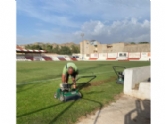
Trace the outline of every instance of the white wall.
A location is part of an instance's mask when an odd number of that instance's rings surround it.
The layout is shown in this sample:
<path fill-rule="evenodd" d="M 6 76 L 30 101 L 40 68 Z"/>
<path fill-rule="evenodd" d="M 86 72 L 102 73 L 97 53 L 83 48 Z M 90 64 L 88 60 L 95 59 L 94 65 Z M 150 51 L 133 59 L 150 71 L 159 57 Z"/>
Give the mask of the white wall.
<path fill-rule="evenodd" d="M 149 60 L 150 57 L 147 55 L 150 53 L 146 52 L 141 52 L 141 56 L 140 60 L 144 61 Z"/>
<path fill-rule="evenodd" d="M 133 53 L 129 53 L 129 58 L 140 58 L 141 54 L 140 56 L 141 53 L 139 52 L 135 52 Z"/>
<path fill-rule="evenodd" d="M 106 60 L 107 58 L 107 53 L 99 53 L 99 57 L 98 60 Z"/>
<path fill-rule="evenodd" d="M 117 53 L 108 53 L 107 58 L 116 58 L 117 57 Z"/>
<path fill-rule="evenodd" d="M 99 58 L 99 54 L 97 53 L 92 53 L 91 55 L 90 53 L 90 58 Z"/>
<path fill-rule="evenodd" d="M 129 68 L 124 70 L 124 94 L 131 95 L 131 96 L 135 96 L 143 98 L 150 98 L 147 96 L 150 96 L 150 84 L 147 84 L 148 87 L 149 85 L 148 90 L 147 92 L 147 90 L 142 92 L 142 88 L 143 90 L 146 89 L 146 85 L 141 84 L 139 90 L 139 91 L 134 90 L 133 88 L 135 88 L 135 84 L 140 84 L 142 82 L 146 81 L 150 76 L 150 66 L 145 66 L 143 67 Z"/>
<path fill-rule="evenodd" d="M 128 52 L 118 52 L 117 56 L 117 60 L 124 60 L 128 59 Z M 121 57 L 121 55 L 122 55 L 122 56 Z"/>

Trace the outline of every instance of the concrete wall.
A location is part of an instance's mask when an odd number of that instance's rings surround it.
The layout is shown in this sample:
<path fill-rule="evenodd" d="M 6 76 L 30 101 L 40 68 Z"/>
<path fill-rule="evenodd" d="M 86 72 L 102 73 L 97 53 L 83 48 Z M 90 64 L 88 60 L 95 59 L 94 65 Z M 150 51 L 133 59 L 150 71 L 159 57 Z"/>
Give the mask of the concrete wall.
<path fill-rule="evenodd" d="M 142 98 L 142 99 L 147 98 L 149 99 L 150 94 L 149 90 L 150 92 L 150 84 L 146 84 L 148 85 L 147 86 L 149 85 L 148 90 L 148 91 L 144 89 L 146 89 L 146 85 L 141 84 L 140 83 L 145 81 L 146 80 L 150 77 L 150 66 L 145 66 L 143 67 L 129 68 L 124 70 L 124 94 L 130 95 L 135 97 Z M 132 88 L 135 88 L 135 84 L 140 84 L 140 87 L 139 90 L 135 90 Z M 146 91 L 143 91 L 144 90 Z"/>
<path fill-rule="evenodd" d="M 139 91 L 141 96 L 139 96 L 143 98 L 141 99 L 151 99 L 150 93 L 151 85 L 150 87 L 151 83 L 145 82 L 141 82 L 139 86 Z M 146 96 L 145 97 L 145 98 L 142 97 Z"/>
<path fill-rule="evenodd" d="M 113 52 L 111 53 L 118 52 L 150 52 L 150 44 L 135 44 L 121 43 L 105 44 L 100 44 L 100 43 L 96 41 L 97 45 L 97 47 L 96 47 L 89 42 L 91 41 L 85 40 L 81 42 L 80 43 L 80 53 L 89 54 L 94 53 L 94 51 L 97 51 L 97 53 L 108 53 Z"/>
<path fill-rule="evenodd" d="M 80 42 L 80 53 L 83 54 L 87 54 L 94 53 L 95 50 L 98 51 L 98 46 L 100 46 L 99 42 L 98 41 L 97 46 L 96 48 L 93 44 L 92 46 L 88 40 L 84 40 L 83 42 Z"/>
<path fill-rule="evenodd" d="M 108 44 L 99 44 L 98 47 L 98 52 L 101 53 L 107 53 L 108 52 L 107 45 Z"/>
<path fill-rule="evenodd" d="M 115 43 L 113 44 L 112 45 L 112 52 L 124 52 L 125 43 Z"/>
<path fill-rule="evenodd" d="M 127 46 L 126 44 L 123 51 L 126 52 L 149 52 L 150 50 L 150 44 L 128 44 Z"/>

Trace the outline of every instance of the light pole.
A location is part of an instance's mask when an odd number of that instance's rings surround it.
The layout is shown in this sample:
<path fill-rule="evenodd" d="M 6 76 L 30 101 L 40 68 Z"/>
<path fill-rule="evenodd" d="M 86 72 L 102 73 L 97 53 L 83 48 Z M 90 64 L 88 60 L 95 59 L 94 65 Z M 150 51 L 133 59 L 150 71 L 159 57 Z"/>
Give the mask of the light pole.
<path fill-rule="evenodd" d="M 84 42 L 83 41 L 84 33 L 81 33 L 82 41 L 82 55 L 83 53 L 82 59 L 84 59 Z"/>

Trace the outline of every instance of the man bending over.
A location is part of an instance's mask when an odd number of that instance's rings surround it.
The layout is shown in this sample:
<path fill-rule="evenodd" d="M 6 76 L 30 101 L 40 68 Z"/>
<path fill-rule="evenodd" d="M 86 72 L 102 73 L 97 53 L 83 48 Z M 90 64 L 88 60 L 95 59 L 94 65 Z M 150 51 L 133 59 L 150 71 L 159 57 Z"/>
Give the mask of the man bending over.
<path fill-rule="evenodd" d="M 73 63 L 72 62 L 68 62 L 64 67 L 63 69 L 62 76 L 62 83 L 68 83 L 69 76 L 73 77 L 72 78 L 73 84 L 73 88 L 76 89 L 76 77 L 78 74 L 78 70 L 77 66 Z"/>

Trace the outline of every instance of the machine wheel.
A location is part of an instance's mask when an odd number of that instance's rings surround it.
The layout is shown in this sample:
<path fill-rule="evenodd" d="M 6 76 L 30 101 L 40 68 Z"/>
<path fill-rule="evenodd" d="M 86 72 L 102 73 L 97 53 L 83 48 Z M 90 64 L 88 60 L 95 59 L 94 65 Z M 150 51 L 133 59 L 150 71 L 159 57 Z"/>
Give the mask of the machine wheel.
<path fill-rule="evenodd" d="M 54 96 L 55 100 L 57 98 L 57 94 L 55 92 Z"/>
<path fill-rule="evenodd" d="M 82 94 L 79 92 L 78 94 L 80 98 L 82 98 Z"/>
<path fill-rule="evenodd" d="M 65 99 L 63 95 L 60 96 L 60 101 L 65 101 Z"/>

